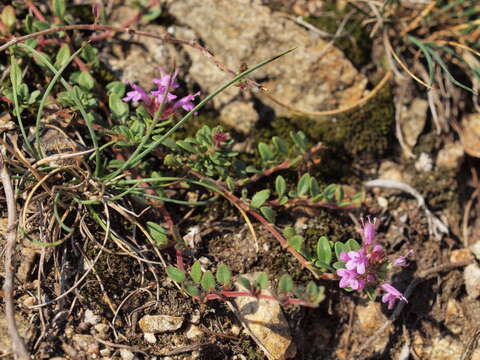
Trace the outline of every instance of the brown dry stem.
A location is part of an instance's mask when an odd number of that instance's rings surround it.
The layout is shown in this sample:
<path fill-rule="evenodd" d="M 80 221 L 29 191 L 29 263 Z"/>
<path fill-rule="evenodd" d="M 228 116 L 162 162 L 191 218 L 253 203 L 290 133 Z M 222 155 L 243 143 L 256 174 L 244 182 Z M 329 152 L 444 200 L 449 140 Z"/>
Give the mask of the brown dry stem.
<path fill-rule="evenodd" d="M 15 197 L 10 177 L 2 154 L 0 154 L 0 177 L 1 177 L 7 204 L 8 216 L 8 225 L 6 237 L 6 247 L 4 263 L 5 269 L 5 277 L 3 286 L 5 307 L 5 312 L 7 323 L 8 331 L 12 344 L 12 349 L 17 360 L 26 360 L 31 358 L 19 333 L 16 325 L 13 295 L 14 284 L 13 277 L 13 261 L 17 232 L 17 218 Z"/>

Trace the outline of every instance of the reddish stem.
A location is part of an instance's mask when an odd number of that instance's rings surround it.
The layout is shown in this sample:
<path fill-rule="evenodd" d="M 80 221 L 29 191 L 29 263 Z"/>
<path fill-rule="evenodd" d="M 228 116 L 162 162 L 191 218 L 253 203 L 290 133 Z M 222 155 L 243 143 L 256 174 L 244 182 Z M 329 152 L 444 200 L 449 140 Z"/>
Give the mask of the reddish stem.
<path fill-rule="evenodd" d="M 38 8 L 30 1 L 26 1 L 26 6 L 30 9 L 37 19 L 41 21 L 46 22 L 46 20 L 45 18 Z"/>
<path fill-rule="evenodd" d="M 214 293 L 206 295 L 204 298 L 207 301 L 216 299 L 221 300 L 225 300 L 225 298 L 246 297 L 252 297 L 258 299 L 263 299 L 275 301 L 280 301 L 273 296 L 269 295 L 261 294 L 253 294 L 252 292 L 244 291 L 239 291 L 223 290 L 216 294 Z M 281 303 L 287 304 L 291 304 L 309 307 L 316 307 L 309 303 L 304 300 L 293 298 L 288 297 Z M 197 299 L 199 297 L 194 297 Z"/>

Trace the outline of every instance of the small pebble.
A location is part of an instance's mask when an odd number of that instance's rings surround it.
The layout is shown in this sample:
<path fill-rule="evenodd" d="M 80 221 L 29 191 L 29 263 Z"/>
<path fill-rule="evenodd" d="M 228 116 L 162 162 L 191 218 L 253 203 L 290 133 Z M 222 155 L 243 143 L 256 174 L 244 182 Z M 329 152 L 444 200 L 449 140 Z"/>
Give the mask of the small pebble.
<path fill-rule="evenodd" d="M 140 319 L 139 324 L 141 330 L 145 333 L 158 333 L 169 332 L 174 331 L 178 329 L 182 326 L 184 319 L 180 317 L 165 315 L 146 315 Z"/>

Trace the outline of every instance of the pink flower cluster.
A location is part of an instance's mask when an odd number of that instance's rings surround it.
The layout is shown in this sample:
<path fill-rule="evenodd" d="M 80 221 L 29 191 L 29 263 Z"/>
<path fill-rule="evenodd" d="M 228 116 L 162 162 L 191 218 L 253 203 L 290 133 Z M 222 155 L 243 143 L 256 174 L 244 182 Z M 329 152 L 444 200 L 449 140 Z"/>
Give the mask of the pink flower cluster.
<path fill-rule="evenodd" d="M 369 221 L 362 227 L 363 240 L 362 247 L 358 250 L 354 250 L 340 253 L 340 260 L 345 262 L 345 268 L 337 270 L 336 274 L 340 277 L 339 288 L 349 288 L 353 290 L 361 291 L 367 286 L 375 288 L 380 283 L 380 287 L 385 293 L 382 297 L 382 302 L 388 303 L 388 308 L 392 309 L 397 299 L 407 302 L 405 296 L 390 284 L 386 283 L 381 284 L 385 276 L 385 270 L 391 263 L 391 266 L 408 266 L 406 260 L 406 256 L 401 256 L 393 260 L 390 264 L 385 255 L 385 252 L 382 246 L 374 243 L 376 232 L 374 222 Z"/>
<path fill-rule="evenodd" d="M 166 93 L 165 105 L 162 114 L 162 119 L 166 119 L 169 117 L 180 108 L 182 108 L 186 111 L 191 111 L 194 107 L 194 102 L 195 97 L 199 96 L 200 92 L 194 94 L 190 94 L 176 101 L 177 96 L 170 92 L 180 86 L 176 80 L 179 71 L 175 71 L 173 75 L 165 74 L 161 68 L 161 78 L 154 78 L 153 81 L 157 86 L 157 90 L 152 91 L 148 94 L 139 86 L 129 82 L 130 85 L 133 90 L 128 92 L 122 100 L 126 102 L 131 101 L 138 102 L 143 101 L 145 104 L 149 112 L 153 115 L 159 109 Z"/>

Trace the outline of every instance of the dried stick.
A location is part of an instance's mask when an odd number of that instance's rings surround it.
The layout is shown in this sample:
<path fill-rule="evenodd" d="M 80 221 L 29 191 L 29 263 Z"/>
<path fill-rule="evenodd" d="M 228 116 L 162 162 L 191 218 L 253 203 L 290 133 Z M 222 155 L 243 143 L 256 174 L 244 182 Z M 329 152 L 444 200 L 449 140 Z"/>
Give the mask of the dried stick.
<path fill-rule="evenodd" d="M 13 290 L 14 286 L 13 275 L 13 258 L 15 247 L 17 230 L 16 229 L 17 224 L 16 203 L 10 177 L 2 154 L 0 154 L 0 177 L 1 177 L 7 204 L 8 216 L 8 226 L 6 236 L 6 247 L 4 263 L 5 269 L 5 277 L 3 287 L 5 307 L 5 313 L 7 322 L 8 332 L 11 339 L 12 347 L 16 359 L 23 360 L 30 359 L 30 355 L 26 349 L 22 339 L 19 334 L 16 326 L 14 305 L 13 300 Z"/>

